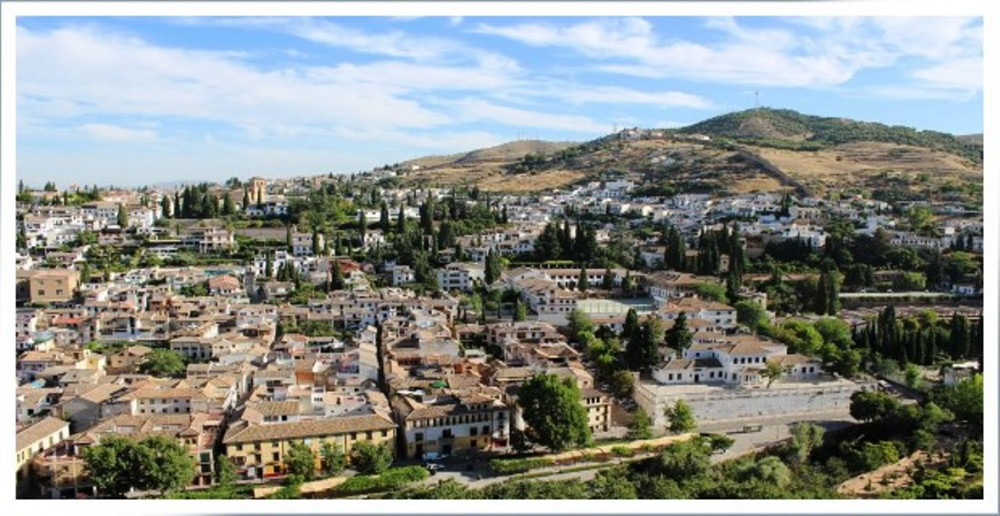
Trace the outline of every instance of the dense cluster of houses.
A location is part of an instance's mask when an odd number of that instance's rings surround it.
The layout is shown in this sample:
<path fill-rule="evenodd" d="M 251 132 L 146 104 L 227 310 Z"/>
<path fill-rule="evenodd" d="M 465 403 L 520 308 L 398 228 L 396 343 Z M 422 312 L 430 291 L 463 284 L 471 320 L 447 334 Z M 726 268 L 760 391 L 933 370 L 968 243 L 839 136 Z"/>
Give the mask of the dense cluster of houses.
<path fill-rule="evenodd" d="M 502 197 L 497 201 L 509 209 L 510 224 L 457 238 L 464 257 L 456 261 L 454 250 L 441 250 L 435 295 L 419 295 L 410 287 L 416 276 L 410 267 L 392 262 L 364 263 L 314 253 L 326 246 L 322 236 L 292 230 L 289 248 L 253 258 L 249 263 L 211 266 L 141 267 L 99 274 L 100 282 L 80 279 L 89 246 L 80 236 L 91 231 L 102 245 L 141 241 L 147 253 L 167 258 L 182 250 L 211 255 L 235 247 L 234 231 L 210 224 L 173 227 L 159 223 L 161 192 L 110 192 L 100 201 L 77 206 L 19 205 L 25 244 L 17 256 L 16 376 L 18 478 L 39 487 L 45 498 L 93 494 L 80 453 L 109 435 L 174 437 L 188 448 L 197 465 L 196 487 L 213 483 L 217 451 L 222 450 L 243 480 L 263 480 L 287 474 L 285 459 L 293 442 L 304 442 L 318 452 L 323 443 L 335 442 L 348 452 L 358 442 L 388 443 L 402 460 L 509 451 L 513 432 L 526 428 L 517 405 L 519 387 L 539 371 L 571 379 L 579 388 L 591 431 L 600 436 L 612 430 L 612 403 L 559 328 L 574 309 L 587 313 L 597 325 L 621 332 L 628 308 L 609 294 L 628 288 L 631 296 L 647 300 L 637 307 L 641 317 L 661 319 L 666 330 L 684 313 L 694 344 L 681 354 L 662 348 L 663 361 L 654 369 L 643 402 L 656 409 L 690 386 L 758 388 L 771 382 L 763 374 L 769 361 L 782 366 L 785 382 L 821 383 L 829 378 L 814 359 L 789 353 L 784 346 L 739 330 L 734 306 L 700 297 L 699 286 L 719 279 L 671 271 L 643 272 L 621 268 L 589 269 L 541 264 L 506 269 L 493 286 L 513 291 L 530 312 L 528 321 L 471 323 L 461 297 L 484 284 L 486 258 L 492 251 L 508 258 L 531 253 L 545 225 L 567 212 L 624 215 L 635 225 L 668 220 L 690 238 L 728 218 L 739 217 L 749 256 L 770 242 L 798 238 L 820 249 L 826 242 L 821 220 L 831 212 L 858 222 L 860 234 L 888 227 L 895 242 L 912 247 L 948 247 L 960 240 L 981 251 L 982 219 L 949 218 L 938 237 L 924 237 L 898 229 L 887 204 L 871 201 L 822 201 L 808 198 L 784 209 L 778 195 L 758 194 L 718 198 L 690 193 L 665 199 L 633 197 L 636 185 L 627 179 L 591 182 L 558 194 Z M 247 183 L 245 217 L 273 217 L 288 214 L 288 199 L 306 192 L 310 185 L 253 178 Z M 291 265 L 313 285 L 325 284 L 339 268 L 346 286 L 292 305 L 295 282 L 279 281 L 276 272 Z M 163 378 L 142 372 L 160 350 L 170 350 L 185 358 L 185 369 Z M 634 242 L 643 261 L 656 270 L 665 252 L 655 239 Z M 376 229 L 366 232 L 362 248 L 384 245 L 386 236 Z M 598 243 L 617 237 L 618 227 L 610 223 L 597 227 Z M 386 189 L 382 197 L 400 203 L 408 193 Z M 747 291 L 747 297 L 766 306 L 766 296 Z M 117 227 L 121 210 L 127 212 L 128 228 Z M 443 197 L 447 191 L 431 189 L 418 195 Z M 419 217 L 416 208 L 406 207 L 405 217 Z"/>

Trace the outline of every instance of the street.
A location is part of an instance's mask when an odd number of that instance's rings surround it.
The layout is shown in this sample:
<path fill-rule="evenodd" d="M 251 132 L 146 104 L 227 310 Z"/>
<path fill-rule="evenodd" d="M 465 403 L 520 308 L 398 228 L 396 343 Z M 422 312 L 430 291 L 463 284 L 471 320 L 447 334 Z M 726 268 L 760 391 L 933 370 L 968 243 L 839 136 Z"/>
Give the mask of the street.
<path fill-rule="evenodd" d="M 801 421 L 810 421 L 830 431 L 846 427 L 857 423 L 845 410 L 828 412 L 748 420 L 717 422 L 700 425 L 696 431 L 704 433 L 721 433 L 735 440 L 733 446 L 724 453 L 712 456 L 713 463 L 718 463 L 760 450 L 771 444 L 783 441 L 789 437 L 792 424 Z M 471 488 L 480 488 L 513 478 L 513 476 L 493 476 L 488 464 L 488 459 L 469 462 L 463 461 L 445 465 L 443 469 L 417 485 L 434 485 L 447 479 L 453 479 L 466 485 Z M 551 472 L 555 474 L 539 478 L 540 481 L 549 481 L 575 479 L 585 481 L 593 479 L 600 468 L 562 473 L 558 471 L 585 465 L 581 463 L 575 465 L 550 467 L 533 470 L 529 473 Z M 755 432 L 741 432 L 746 425 L 762 425 L 762 430 Z M 605 463 L 593 463 L 609 466 L 623 463 L 628 459 L 616 459 Z M 473 469 L 466 469 L 470 462 Z"/>

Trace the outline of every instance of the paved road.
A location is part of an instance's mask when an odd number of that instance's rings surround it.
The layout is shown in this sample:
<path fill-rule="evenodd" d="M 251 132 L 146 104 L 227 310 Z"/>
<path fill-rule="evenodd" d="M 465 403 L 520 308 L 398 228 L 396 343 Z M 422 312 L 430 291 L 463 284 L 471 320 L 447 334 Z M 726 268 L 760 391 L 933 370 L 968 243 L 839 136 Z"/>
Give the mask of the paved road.
<path fill-rule="evenodd" d="M 785 416 L 762 419 L 723 422 L 701 425 L 697 431 L 726 434 L 734 440 L 734 445 L 723 454 L 713 456 L 713 462 L 719 462 L 735 458 L 761 449 L 771 444 L 785 440 L 789 437 L 792 424 L 799 421 L 808 421 L 816 423 L 829 431 L 849 426 L 857 422 L 845 411 L 840 411 L 790 416 Z M 446 464 L 444 469 L 422 482 L 421 485 L 434 485 L 446 479 L 454 479 L 472 488 L 481 488 L 494 483 L 502 482 L 512 477 L 506 476 L 492 476 L 487 459 L 473 462 L 463 462 Z M 593 469 L 581 471 L 558 473 L 538 479 L 547 481 L 574 479 L 585 481 L 592 479 L 600 469 Z M 764 426 L 760 432 L 741 433 L 742 428 L 749 424 L 758 424 Z M 579 466 L 573 465 L 532 470 L 532 474 L 547 471 L 554 472 Z M 620 458 L 604 464 L 610 465 L 624 463 Z M 466 469 L 470 463 L 473 469 Z"/>

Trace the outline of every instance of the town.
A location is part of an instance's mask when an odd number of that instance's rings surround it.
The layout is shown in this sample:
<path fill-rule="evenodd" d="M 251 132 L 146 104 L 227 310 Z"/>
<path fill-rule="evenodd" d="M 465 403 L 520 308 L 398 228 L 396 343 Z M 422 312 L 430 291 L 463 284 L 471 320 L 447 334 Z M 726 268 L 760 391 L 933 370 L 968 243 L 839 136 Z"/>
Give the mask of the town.
<path fill-rule="evenodd" d="M 41 498 L 168 496 L 245 497 L 261 492 L 273 497 L 369 495 L 408 487 L 412 496 L 447 485 L 464 493 L 516 473 L 557 464 L 550 454 L 610 445 L 619 461 L 658 450 L 656 438 L 685 446 L 707 439 L 730 459 L 791 441 L 801 451 L 804 435 L 823 431 L 808 421 L 871 421 L 903 411 L 920 421 L 915 439 L 934 442 L 932 425 L 969 417 L 922 404 L 929 390 L 971 385 L 982 361 L 982 213 L 960 203 L 800 196 L 791 190 L 730 195 L 699 193 L 653 195 L 642 189 L 642 178 L 626 174 L 545 191 L 514 194 L 463 186 L 407 188 L 398 183 L 420 167 L 395 165 L 363 173 L 286 179 L 261 177 L 167 187 L 124 188 L 20 183 L 17 196 L 17 441 L 19 496 Z M 860 457 L 843 471 L 868 472 L 927 449 L 928 443 L 897 450 L 888 438 L 849 450 Z M 637 138 L 629 129 L 614 138 Z M 753 433 L 768 424 L 777 430 Z"/>

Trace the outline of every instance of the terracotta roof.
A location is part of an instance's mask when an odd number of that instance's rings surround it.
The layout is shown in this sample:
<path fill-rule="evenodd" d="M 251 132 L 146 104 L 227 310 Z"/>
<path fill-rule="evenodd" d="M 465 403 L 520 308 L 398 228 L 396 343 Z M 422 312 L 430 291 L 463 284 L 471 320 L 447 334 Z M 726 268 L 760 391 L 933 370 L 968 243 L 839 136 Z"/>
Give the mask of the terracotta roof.
<path fill-rule="evenodd" d="M 57 432 L 64 427 L 68 428 L 69 423 L 61 419 L 53 417 L 46 417 L 46 418 L 32 425 L 16 434 L 16 449 L 20 451 L 30 446 L 34 443 L 48 436 Z"/>
<path fill-rule="evenodd" d="M 242 429 L 231 429 L 225 437 L 223 442 L 228 444 L 327 436 L 353 432 L 394 429 L 396 425 L 387 417 L 375 414 L 370 415 L 339 417 L 329 419 L 250 426 Z"/>
<path fill-rule="evenodd" d="M 273 402 L 258 402 L 250 403 L 246 406 L 256 410 L 265 416 L 290 415 L 298 415 L 300 407 L 298 401 L 277 401 Z"/>

